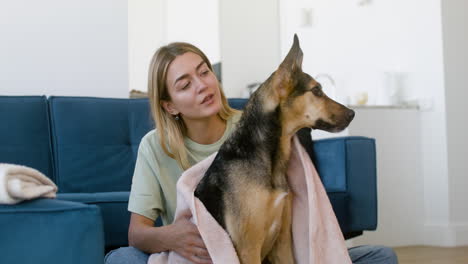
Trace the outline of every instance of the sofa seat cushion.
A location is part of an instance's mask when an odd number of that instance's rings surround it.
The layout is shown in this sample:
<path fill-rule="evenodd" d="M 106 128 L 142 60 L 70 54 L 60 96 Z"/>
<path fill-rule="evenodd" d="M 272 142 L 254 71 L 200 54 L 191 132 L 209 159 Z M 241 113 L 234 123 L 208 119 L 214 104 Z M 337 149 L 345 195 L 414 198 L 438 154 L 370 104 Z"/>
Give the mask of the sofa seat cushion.
<path fill-rule="evenodd" d="M 107 248 L 122 246 L 128 245 L 128 229 L 130 218 L 130 213 L 128 210 L 128 204 L 129 192 L 102 192 L 100 193 L 61 193 L 57 194 L 57 199 L 78 202 L 88 204 L 97 205 L 101 210 L 105 236 L 105 244 Z"/>
<path fill-rule="evenodd" d="M 1 255 L 1 263 L 50 263 L 57 264 L 68 263 L 73 264 L 90 263 L 94 264 L 102 263 L 104 253 L 103 242 L 104 238 L 100 211 L 97 206 L 53 199 L 39 199 L 20 203 L 15 205 L 0 205 L 0 248 L 2 252 L 9 252 Z"/>
<path fill-rule="evenodd" d="M 125 192 L 112 192 L 90 193 L 58 193 L 57 196 L 58 199 L 63 200 L 74 201 L 89 204 L 115 203 L 128 203 L 129 196 L 129 192 L 123 191 Z"/>

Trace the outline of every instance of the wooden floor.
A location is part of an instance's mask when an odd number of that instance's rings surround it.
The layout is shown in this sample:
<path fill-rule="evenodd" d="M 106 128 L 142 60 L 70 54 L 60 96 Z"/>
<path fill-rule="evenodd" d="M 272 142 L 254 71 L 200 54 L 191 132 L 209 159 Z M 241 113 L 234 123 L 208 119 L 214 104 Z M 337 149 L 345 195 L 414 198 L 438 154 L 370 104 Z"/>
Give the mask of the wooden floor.
<path fill-rule="evenodd" d="M 441 247 L 419 246 L 410 246 L 408 247 L 398 247 L 394 249 L 398 256 L 399 264 L 468 264 L 468 246 L 463 247 L 447 248 Z"/>

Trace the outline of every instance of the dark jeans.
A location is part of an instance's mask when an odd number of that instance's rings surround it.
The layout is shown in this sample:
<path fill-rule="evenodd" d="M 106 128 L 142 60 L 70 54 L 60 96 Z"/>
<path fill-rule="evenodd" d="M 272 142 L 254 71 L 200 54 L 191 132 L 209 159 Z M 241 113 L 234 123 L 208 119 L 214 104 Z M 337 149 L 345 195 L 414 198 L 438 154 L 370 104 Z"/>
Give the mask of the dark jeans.
<path fill-rule="evenodd" d="M 397 257 L 394 251 L 390 248 L 382 246 L 367 246 L 361 246 L 355 247 L 348 249 L 352 262 L 356 264 L 397 264 L 398 262 Z M 149 255 L 135 248 L 131 247 L 124 247 L 117 249 L 110 252 L 105 256 L 105 264 L 146 264 L 148 260 Z"/>

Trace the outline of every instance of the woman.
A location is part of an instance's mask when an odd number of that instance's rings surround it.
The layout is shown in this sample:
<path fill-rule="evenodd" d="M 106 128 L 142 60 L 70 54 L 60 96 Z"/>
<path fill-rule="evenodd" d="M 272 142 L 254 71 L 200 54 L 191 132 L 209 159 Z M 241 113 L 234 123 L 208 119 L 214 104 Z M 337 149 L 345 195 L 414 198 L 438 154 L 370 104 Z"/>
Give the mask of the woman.
<path fill-rule="evenodd" d="M 183 171 L 217 151 L 232 131 L 240 116 L 240 112 L 230 108 L 209 61 L 202 51 L 189 43 L 172 43 L 159 49 L 155 54 L 150 65 L 149 76 L 149 95 L 152 113 L 157 129 L 149 132 L 141 141 L 133 179 L 128 209 L 131 213 L 129 232 L 129 247 L 114 250 L 107 255 L 105 262 L 110 264 L 125 263 L 146 263 L 148 254 L 172 250 L 197 264 L 211 263 L 208 253 L 195 225 L 188 220 L 192 216 L 188 211 L 178 221 L 173 222 L 176 204 L 176 182 Z M 371 247 L 367 246 L 350 249 L 350 254 L 353 261 L 362 261 L 366 263 L 396 263 L 396 257 L 391 249 L 380 247 Z M 164 225 L 160 227 L 154 227 L 154 222 L 160 215 Z"/>

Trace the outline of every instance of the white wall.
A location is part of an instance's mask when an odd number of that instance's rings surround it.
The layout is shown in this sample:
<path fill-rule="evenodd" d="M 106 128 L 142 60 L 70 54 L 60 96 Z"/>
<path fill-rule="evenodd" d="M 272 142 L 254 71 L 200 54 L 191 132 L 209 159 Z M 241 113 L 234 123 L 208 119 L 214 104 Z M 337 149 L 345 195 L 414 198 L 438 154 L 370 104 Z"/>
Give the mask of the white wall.
<path fill-rule="evenodd" d="M 2 41 L 0 43 L 0 95 L 69 95 L 115 97 L 128 97 L 127 35 L 127 0 L 103 0 L 99 1 L 83 0 L 73 0 L 69 1 L 53 0 L 35 1 L 18 0 L 14 1 L 3 1 L 0 10 L 0 33 Z"/>
<path fill-rule="evenodd" d="M 219 0 L 201 0 L 197 1 L 177 0 L 167 0 L 167 5 L 168 9 L 167 14 L 167 42 L 179 41 L 183 41 L 191 43 L 198 47 L 205 53 L 212 63 L 220 62 L 220 56 L 219 20 Z"/>
<path fill-rule="evenodd" d="M 148 72 L 149 64 L 154 53 L 160 46 L 165 45 L 171 42 L 181 41 L 193 44 L 202 50 L 213 64 L 220 61 L 219 15 L 219 0 L 202 0 L 198 1 L 176 0 L 142 0 L 140 1 L 129 1 L 129 16 L 128 20 L 129 30 L 129 59 L 130 89 L 134 89 L 143 91 L 147 91 Z"/>
<path fill-rule="evenodd" d="M 141 0 L 137 1 L 128 1 L 128 61 L 129 83 L 129 90 L 133 89 L 143 91 L 147 91 L 148 81 L 148 69 L 152 56 L 158 47 L 165 44 L 166 34 L 166 4 L 166 0 Z"/>
<path fill-rule="evenodd" d="M 228 0 L 220 0 L 220 29 L 222 70 L 223 86 L 228 97 L 238 97 L 242 96 L 245 89 L 248 84 L 258 82 L 264 82 L 278 66 L 280 62 L 279 21 L 278 0 L 240 0 L 236 1 Z"/>
<path fill-rule="evenodd" d="M 463 244 L 468 245 L 468 196 L 465 194 L 468 186 L 468 165 L 466 155 L 468 152 L 468 140 L 465 133 L 468 129 L 467 120 L 468 110 L 466 106 L 466 101 L 468 97 L 468 52 L 466 48 L 468 45 L 468 37 L 465 32 L 468 24 L 468 19 L 466 15 L 466 10 L 468 10 L 468 2 L 460 0 L 450 0 L 448 1 L 442 1 L 442 17 L 444 44 L 445 84 L 447 127 L 447 136 L 448 142 L 447 146 L 450 196 L 450 229 L 454 234 L 454 239 L 453 244 Z"/>

